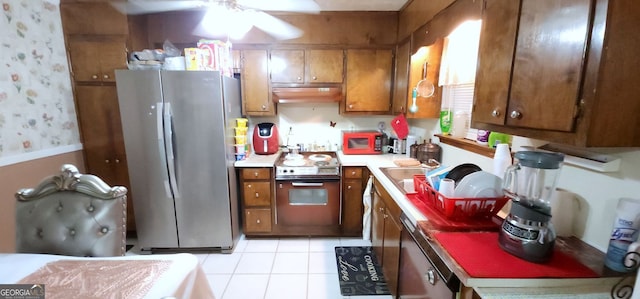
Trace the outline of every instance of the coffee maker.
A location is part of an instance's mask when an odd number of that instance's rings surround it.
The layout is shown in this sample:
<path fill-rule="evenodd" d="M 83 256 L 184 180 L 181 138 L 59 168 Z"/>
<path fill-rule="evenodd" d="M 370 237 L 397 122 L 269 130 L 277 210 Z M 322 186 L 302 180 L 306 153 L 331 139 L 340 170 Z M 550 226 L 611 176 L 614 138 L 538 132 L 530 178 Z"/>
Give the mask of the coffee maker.
<path fill-rule="evenodd" d="M 536 151 L 519 151 L 513 156 L 519 161 L 506 169 L 503 184 L 503 189 L 506 195 L 512 199 L 510 212 L 504 220 L 499 235 L 499 244 L 502 249 L 511 254 L 525 260 L 537 263 L 543 263 L 549 261 L 552 257 L 556 236 L 551 220 L 551 210 L 550 201 L 556 186 L 558 175 L 564 159 L 564 155 L 559 153 Z"/>
<path fill-rule="evenodd" d="M 267 155 L 276 153 L 279 149 L 279 140 L 278 131 L 276 125 L 272 123 L 259 123 L 254 127 L 253 138 L 253 143 L 254 151 L 256 154 Z"/>

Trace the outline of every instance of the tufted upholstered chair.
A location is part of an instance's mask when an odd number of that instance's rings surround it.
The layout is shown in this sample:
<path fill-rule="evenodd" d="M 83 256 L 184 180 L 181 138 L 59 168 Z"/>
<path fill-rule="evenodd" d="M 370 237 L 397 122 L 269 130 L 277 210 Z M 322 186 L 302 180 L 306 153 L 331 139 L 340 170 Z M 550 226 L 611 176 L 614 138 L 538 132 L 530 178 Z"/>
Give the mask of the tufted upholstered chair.
<path fill-rule="evenodd" d="M 36 187 L 31 189 L 21 189 L 16 194 L 16 251 L 20 253 L 44 253 L 61 255 L 102 257 L 109 256 L 121 256 L 125 254 L 126 238 L 126 200 L 127 188 L 119 186 L 111 187 L 95 175 L 80 174 L 75 166 L 66 164 L 61 167 L 61 174 L 47 177 Z"/>

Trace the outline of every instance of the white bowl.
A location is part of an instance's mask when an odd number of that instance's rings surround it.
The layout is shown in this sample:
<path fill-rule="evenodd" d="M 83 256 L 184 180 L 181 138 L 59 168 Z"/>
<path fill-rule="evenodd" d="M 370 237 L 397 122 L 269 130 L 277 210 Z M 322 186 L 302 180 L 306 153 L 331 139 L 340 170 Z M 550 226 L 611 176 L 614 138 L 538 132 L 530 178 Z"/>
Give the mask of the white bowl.
<path fill-rule="evenodd" d="M 499 177 L 489 172 L 483 171 L 479 171 L 467 175 L 460 180 L 454 191 L 454 197 L 465 198 L 494 198 L 503 196 L 502 185 L 502 179 Z"/>

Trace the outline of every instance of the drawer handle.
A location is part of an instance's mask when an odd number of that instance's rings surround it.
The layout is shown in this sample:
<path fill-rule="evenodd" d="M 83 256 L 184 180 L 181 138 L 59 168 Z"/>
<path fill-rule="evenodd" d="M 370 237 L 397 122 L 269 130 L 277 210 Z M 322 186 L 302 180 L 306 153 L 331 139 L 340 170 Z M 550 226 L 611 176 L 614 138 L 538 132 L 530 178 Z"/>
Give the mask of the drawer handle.
<path fill-rule="evenodd" d="M 258 224 L 262 223 L 261 222 L 260 219 L 257 219 L 256 222 Z"/>
<path fill-rule="evenodd" d="M 255 194 L 256 199 L 257 198 L 259 197 L 259 193 L 257 191 Z"/>
<path fill-rule="evenodd" d="M 95 74 L 90 77 L 93 79 L 98 79 L 98 76 Z"/>
<path fill-rule="evenodd" d="M 258 172 L 254 172 L 254 176 L 257 177 L 258 177 L 259 173 L 258 175 Z"/>
<path fill-rule="evenodd" d="M 434 269 L 429 269 L 427 272 L 426 276 L 427 280 L 431 285 L 435 285 L 436 281 L 436 278 Z"/>
<path fill-rule="evenodd" d="M 351 174 L 354 175 L 357 173 L 354 171 L 352 171 Z"/>
<path fill-rule="evenodd" d="M 105 74 L 103 76 L 104 79 L 109 79 L 109 75 Z"/>

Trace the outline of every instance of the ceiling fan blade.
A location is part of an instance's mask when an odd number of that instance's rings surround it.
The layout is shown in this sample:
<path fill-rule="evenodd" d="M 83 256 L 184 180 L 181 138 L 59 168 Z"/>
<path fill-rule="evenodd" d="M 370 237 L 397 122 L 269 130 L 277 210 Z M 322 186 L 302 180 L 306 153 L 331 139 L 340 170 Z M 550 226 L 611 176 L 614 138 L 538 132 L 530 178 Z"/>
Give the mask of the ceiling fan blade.
<path fill-rule="evenodd" d="M 285 11 L 290 12 L 313 13 L 319 13 L 321 9 L 319 5 L 313 0 L 271 0 L 267 1 L 261 0 L 237 0 L 238 5 L 247 8 L 264 11 Z"/>
<path fill-rule="evenodd" d="M 253 21 L 253 25 L 258 28 L 279 40 L 284 40 L 297 38 L 303 36 L 303 31 L 300 29 L 292 25 L 266 13 L 261 11 L 256 11 L 254 15 Z"/>
<path fill-rule="evenodd" d="M 214 7 L 211 7 L 203 17 L 196 28 L 191 32 L 195 35 L 207 38 L 224 38 L 241 39 L 253 26 L 253 11 L 231 11 Z"/>
<path fill-rule="evenodd" d="M 155 13 L 191 9 L 204 7 L 206 4 L 202 1 L 195 0 L 193 1 L 176 1 L 174 0 L 162 1 L 129 0 L 128 2 L 109 2 L 113 7 L 120 12 L 127 15 L 133 15 Z"/>

